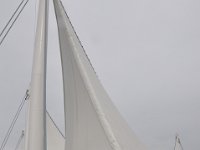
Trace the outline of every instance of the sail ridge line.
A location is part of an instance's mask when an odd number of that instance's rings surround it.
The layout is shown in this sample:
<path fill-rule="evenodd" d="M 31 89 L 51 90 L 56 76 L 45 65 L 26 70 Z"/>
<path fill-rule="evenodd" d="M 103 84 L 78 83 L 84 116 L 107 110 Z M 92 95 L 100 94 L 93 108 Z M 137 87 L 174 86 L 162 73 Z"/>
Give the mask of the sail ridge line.
<path fill-rule="evenodd" d="M 71 26 L 72 27 L 75 34 L 79 42 L 79 43 L 81 46 L 87 58 L 95 73 L 96 73 L 96 72 L 87 54 L 85 50 L 79 37 L 75 30 L 74 26 L 73 26 L 71 21 L 67 13 L 61 0 L 59 0 L 63 9 L 63 11 L 64 11 L 66 16 L 68 19 Z"/>

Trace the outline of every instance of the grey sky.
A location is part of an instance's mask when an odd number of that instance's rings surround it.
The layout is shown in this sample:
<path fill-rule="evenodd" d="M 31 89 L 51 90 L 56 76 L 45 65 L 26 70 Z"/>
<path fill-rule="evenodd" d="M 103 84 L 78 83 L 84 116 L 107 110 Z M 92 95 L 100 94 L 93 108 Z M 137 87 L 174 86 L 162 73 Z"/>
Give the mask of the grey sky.
<path fill-rule="evenodd" d="M 149 150 L 173 150 L 175 134 L 179 133 L 185 150 L 199 150 L 200 122 L 199 116 L 200 112 L 200 78 L 199 80 L 200 72 L 200 1 L 196 0 L 169 0 L 165 1 L 155 0 L 150 1 L 146 0 L 126 0 L 122 1 L 116 0 L 63 0 L 64 5 L 80 39 L 101 81 L 112 99 L 133 130 L 138 136 L 149 148 Z M 2 46 L 0 48 L 0 116 L 1 120 L 0 127 L 0 142 L 3 137 L 24 93 L 30 82 L 35 21 L 35 0 L 32 0 Z M 53 117 L 63 130 L 62 115 L 62 101 L 60 64 L 57 40 L 56 25 L 51 1 L 50 4 L 49 32 L 48 77 L 48 108 Z M 0 30 L 21 0 L 4 0 L 0 6 Z M 22 127 L 25 119 L 24 113 L 21 117 L 17 127 Z M 14 134 L 9 144 L 11 148 L 15 139 L 20 134 Z M 14 132 L 20 132 L 21 129 L 16 128 Z"/>

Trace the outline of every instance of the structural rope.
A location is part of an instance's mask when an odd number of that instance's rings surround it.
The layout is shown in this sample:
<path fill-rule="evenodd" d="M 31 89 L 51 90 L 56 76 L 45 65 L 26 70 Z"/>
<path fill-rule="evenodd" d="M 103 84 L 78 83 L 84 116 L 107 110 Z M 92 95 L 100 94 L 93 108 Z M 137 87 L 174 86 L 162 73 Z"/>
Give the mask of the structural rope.
<path fill-rule="evenodd" d="M 24 130 L 22 130 L 22 132 L 20 136 L 16 146 L 15 149 L 16 150 L 18 149 L 24 136 Z"/>
<path fill-rule="evenodd" d="M 27 0 L 24 4 L 15 18 L 8 29 L 5 34 L 2 38 L 0 42 L 0 47 L 7 36 L 9 32 L 13 26 L 20 15 L 24 9 L 27 4 L 29 0 Z M 19 7 L 16 12 L 11 16 L 14 16 L 10 18 L 13 18 L 9 20 L 7 24 L 9 24 L 5 26 L 5 29 L 3 29 L 2 33 L 3 31 L 2 35 L 6 29 L 15 15 L 18 11 L 20 7 L 23 3 L 24 2 L 20 3 Z"/>
<path fill-rule="evenodd" d="M 28 92 L 30 91 L 27 90 L 25 95 L 22 100 L 14 117 L 8 130 L 1 145 L 0 150 L 3 150 L 4 149 L 6 144 L 7 144 L 8 140 L 13 129 L 17 120 L 19 117 L 21 111 L 25 103 L 25 102 L 29 97 L 29 93 Z"/>
<path fill-rule="evenodd" d="M 21 1 L 21 2 L 11 17 L 3 29 L 0 34 L 0 38 L 1 37 L 10 23 L 13 18 L 16 14 L 22 5 L 24 1 L 24 0 Z"/>

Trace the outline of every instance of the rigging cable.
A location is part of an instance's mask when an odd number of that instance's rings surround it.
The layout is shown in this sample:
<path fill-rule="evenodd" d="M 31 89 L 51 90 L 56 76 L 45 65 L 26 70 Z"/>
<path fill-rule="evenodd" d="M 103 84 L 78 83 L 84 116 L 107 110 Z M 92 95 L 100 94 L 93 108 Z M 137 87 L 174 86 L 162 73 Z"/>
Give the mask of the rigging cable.
<path fill-rule="evenodd" d="M 25 95 L 22 100 L 14 117 L 8 130 L 1 145 L 0 150 L 3 150 L 5 146 L 6 145 L 12 131 L 18 118 L 19 118 L 19 115 L 25 103 L 25 102 L 29 97 L 29 90 L 27 90 Z"/>
<path fill-rule="evenodd" d="M 20 145 L 22 140 L 23 140 L 24 134 L 24 130 L 22 130 L 22 132 L 20 136 L 16 146 L 15 149 L 16 150 L 18 149 Z"/>
<path fill-rule="evenodd" d="M 4 40 L 13 26 L 20 15 L 24 9 L 27 4 L 29 0 L 27 0 L 22 7 L 14 20 L 11 24 L 7 31 L 3 37 L 0 42 L 0 46 L 1 46 Z"/>
<path fill-rule="evenodd" d="M 1 37 L 10 23 L 13 18 L 16 14 L 22 5 L 24 1 L 24 0 L 21 1 L 21 2 L 11 17 L 3 29 L 0 34 L 0 38 Z"/>

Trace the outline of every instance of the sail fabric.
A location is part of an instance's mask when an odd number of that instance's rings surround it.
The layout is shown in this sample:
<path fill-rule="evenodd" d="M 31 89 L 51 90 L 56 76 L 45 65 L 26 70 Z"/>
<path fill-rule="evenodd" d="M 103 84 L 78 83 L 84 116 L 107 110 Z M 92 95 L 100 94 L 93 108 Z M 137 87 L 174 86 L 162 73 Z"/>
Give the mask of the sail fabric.
<path fill-rule="evenodd" d="M 64 150 L 65 140 L 64 136 L 62 134 L 56 125 L 53 120 L 50 116 L 49 113 L 47 113 L 46 118 L 46 124 L 47 128 L 46 126 L 47 132 L 47 150 Z"/>
<path fill-rule="evenodd" d="M 144 150 L 145 148 L 139 141 L 128 126 L 121 116 L 118 111 L 114 106 L 98 79 L 94 70 L 75 32 L 63 7 L 61 2 L 58 0 L 54 0 L 54 4 L 58 27 L 59 36 L 62 67 L 64 87 L 64 95 L 65 117 L 65 133 L 66 137 L 65 150 Z"/>
<path fill-rule="evenodd" d="M 26 128 L 25 149 L 28 150 L 46 150 L 46 68 L 47 46 L 47 36 L 48 10 L 48 1 L 50 0 L 40 0 L 39 3 L 38 16 L 37 21 L 37 25 L 35 38 L 34 53 L 32 71 L 31 81 L 30 88 L 30 93 L 28 113 L 27 124 Z"/>

